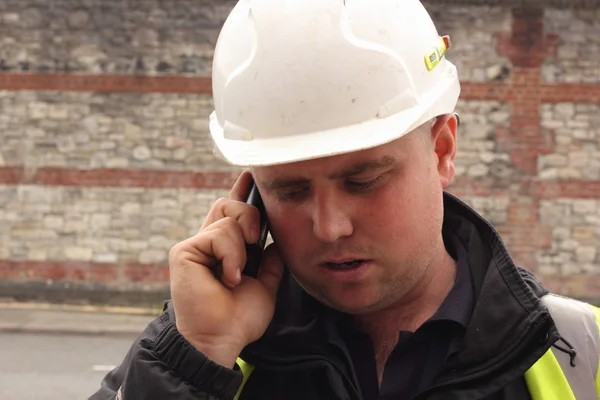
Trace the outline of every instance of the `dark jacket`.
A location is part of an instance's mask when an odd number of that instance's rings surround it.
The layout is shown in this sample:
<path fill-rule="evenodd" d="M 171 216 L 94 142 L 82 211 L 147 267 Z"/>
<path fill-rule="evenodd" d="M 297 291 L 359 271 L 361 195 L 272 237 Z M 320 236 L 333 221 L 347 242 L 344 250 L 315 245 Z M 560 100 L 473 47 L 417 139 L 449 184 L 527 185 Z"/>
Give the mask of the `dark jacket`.
<path fill-rule="evenodd" d="M 451 195 L 445 194 L 445 211 L 444 228 L 454 232 L 468 251 L 474 298 L 474 310 L 460 350 L 447 364 L 432 386 L 413 399 L 461 399 L 514 400 L 531 399 L 522 376 L 560 337 L 546 308 L 540 304 L 539 298 L 548 292 L 528 271 L 515 266 L 499 236 L 492 226 L 468 206 Z M 274 319 L 262 338 L 246 347 L 240 357 L 256 367 L 241 393 L 240 400 L 298 399 L 361 400 L 356 377 L 345 343 L 336 330 L 334 314 L 307 295 L 288 273 L 280 287 Z M 242 380 L 242 372 L 217 366 L 189 345 L 175 329 L 173 307 L 167 302 L 164 313 L 150 325 L 133 345 L 122 364 L 106 376 L 99 391 L 92 396 L 92 400 L 113 399 L 120 387 L 123 400 L 144 399 L 232 399 Z"/>

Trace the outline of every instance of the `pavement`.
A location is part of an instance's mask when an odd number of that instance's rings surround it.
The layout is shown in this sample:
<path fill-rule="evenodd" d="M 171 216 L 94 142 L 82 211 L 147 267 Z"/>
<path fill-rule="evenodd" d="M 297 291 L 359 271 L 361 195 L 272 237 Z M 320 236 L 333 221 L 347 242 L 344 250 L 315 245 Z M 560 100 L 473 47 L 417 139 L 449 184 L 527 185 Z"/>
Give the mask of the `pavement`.
<path fill-rule="evenodd" d="M 75 400 L 86 399 L 100 387 L 100 382 L 107 372 L 119 365 L 134 340 L 162 310 L 154 309 L 96 306 L 77 306 L 34 303 L 0 302 L 0 400 Z"/>
<path fill-rule="evenodd" d="M 107 373 L 121 363 L 134 340 L 130 338 L 103 336 L 87 336 L 63 334 L 21 333 L 0 333 L 0 400 L 80 400 L 87 399 L 101 387 L 101 381 Z"/>
<path fill-rule="evenodd" d="M 105 336 L 120 337 L 134 337 L 141 333 L 150 322 L 160 313 L 160 309 L 150 309 L 119 307 L 83 306 L 58 305 L 38 303 L 0 303 L 0 333 L 64 334 L 73 335 Z"/>

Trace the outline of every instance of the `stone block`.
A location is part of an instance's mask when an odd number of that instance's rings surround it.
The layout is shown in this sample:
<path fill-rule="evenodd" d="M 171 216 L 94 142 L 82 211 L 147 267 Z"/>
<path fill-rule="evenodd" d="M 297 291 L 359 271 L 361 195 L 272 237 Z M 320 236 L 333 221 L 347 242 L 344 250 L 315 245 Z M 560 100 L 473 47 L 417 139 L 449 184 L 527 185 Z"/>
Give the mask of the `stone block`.
<path fill-rule="evenodd" d="M 93 254 L 93 250 L 89 248 L 72 246 L 64 248 L 64 253 L 67 260 L 80 261 L 91 261 Z"/>
<path fill-rule="evenodd" d="M 144 264 L 149 264 L 162 263 L 166 261 L 168 253 L 162 250 L 150 249 L 141 252 L 138 259 L 139 263 Z"/>
<path fill-rule="evenodd" d="M 115 253 L 103 253 L 99 254 L 94 254 L 92 261 L 98 263 L 105 263 L 110 264 L 117 263 L 118 261 L 118 255 Z"/>
<path fill-rule="evenodd" d="M 58 231 L 61 231 L 65 225 L 65 221 L 63 216 L 59 215 L 49 215 L 45 217 L 44 218 L 43 223 L 46 228 Z"/>
<path fill-rule="evenodd" d="M 143 161 L 144 160 L 148 160 L 151 156 L 151 151 L 148 147 L 144 146 L 138 146 L 133 149 L 132 155 L 135 160 L 139 160 Z"/>
<path fill-rule="evenodd" d="M 581 246 L 576 249 L 576 260 L 581 263 L 590 263 L 595 261 L 596 257 L 596 248 L 591 246 Z"/>
<path fill-rule="evenodd" d="M 597 228 L 593 226 L 578 226 L 573 228 L 572 238 L 576 241 L 582 243 L 592 243 L 598 241 Z"/>
<path fill-rule="evenodd" d="M 27 258 L 28 260 L 37 261 L 47 261 L 48 259 L 48 254 L 47 249 L 41 248 L 32 248 L 28 250 L 27 254 Z"/>

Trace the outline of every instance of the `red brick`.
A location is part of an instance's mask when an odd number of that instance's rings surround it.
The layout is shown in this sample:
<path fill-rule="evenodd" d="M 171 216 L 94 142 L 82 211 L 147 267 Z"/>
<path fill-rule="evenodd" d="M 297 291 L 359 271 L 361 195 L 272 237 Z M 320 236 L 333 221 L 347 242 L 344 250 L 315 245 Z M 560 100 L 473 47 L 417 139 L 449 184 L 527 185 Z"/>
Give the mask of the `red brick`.
<path fill-rule="evenodd" d="M 463 176 L 455 178 L 451 185 L 448 187 L 448 191 L 460 197 L 463 196 L 502 197 L 510 195 L 507 187 L 503 187 L 499 185 L 491 179 L 487 178 L 481 179 L 475 179 Z"/>
<path fill-rule="evenodd" d="M 45 74 L 4 73 L 0 73 L 0 90 L 45 90 L 103 92 L 178 93 L 211 93 L 211 79 L 207 77 L 183 77 L 145 76 Z M 600 102 L 600 85 L 584 84 L 543 84 L 537 90 L 542 102 L 557 102 L 561 101 L 570 102 Z M 504 101 L 515 99 L 516 93 L 525 94 L 525 89 L 511 88 L 509 84 L 498 82 L 481 83 L 469 82 L 462 82 L 461 98 L 467 100 L 493 100 Z M 522 71 L 516 66 L 513 70 L 512 84 L 516 83 L 528 86 L 534 86 L 540 79 L 537 70 L 529 72 Z"/>
<path fill-rule="evenodd" d="M 234 171 L 230 172 L 212 171 L 180 171 L 158 170 L 110 169 L 94 169 L 86 170 L 49 167 L 39 169 L 29 178 L 23 176 L 22 167 L 13 167 L 9 169 L 0 170 L 0 184 L 33 184 L 53 186 L 84 186 L 107 187 L 136 187 L 159 188 L 184 188 L 207 189 L 230 189 L 240 172 Z"/>
<path fill-rule="evenodd" d="M 86 262 L 52 261 L 8 260 L 0 260 L 0 279 L 58 280 L 99 282 L 104 283 L 113 283 L 118 281 L 119 269 L 124 271 L 125 282 L 158 283 L 167 283 L 169 278 L 167 266 L 151 266 L 135 264 L 105 264 Z"/>
<path fill-rule="evenodd" d="M 600 298 L 600 276 L 596 275 L 581 274 L 568 276 L 558 275 L 539 275 L 538 273 L 537 278 L 553 292 L 567 296 L 599 300 Z"/>
<path fill-rule="evenodd" d="M 8 166 L 4 167 L 0 167 L 0 184 L 16 184 L 20 182 L 23 178 L 24 171 L 23 167 L 15 166 L 13 167 Z"/>
<path fill-rule="evenodd" d="M 517 8 L 513 10 L 512 28 L 510 33 L 502 33 L 497 35 L 496 48 L 499 54 L 507 56 L 515 68 L 519 67 L 532 68 L 538 67 L 542 64 L 545 57 L 555 52 L 557 38 L 556 35 L 544 35 L 543 28 L 543 9 L 531 9 Z M 532 77 L 537 81 L 540 77 Z M 517 82 L 521 77 L 516 77 Z"/>
<path fill-rule="evenodd" d="M 508 224 L 515 223 L 528 223 L 532 222 L 536 223 L 538 220 L 538 206 L 537 201 L 531 198 L 525 198 L 523 197 L 512 200 L 508 208 Z"/>
<path fill-rule="evenodd" d="M 506 101 L 511 89 L 510 86 L 504 83 L 494 82 L 487 83 L 465 82 L 461 82 L 461 99 L 468 100 L 489 100 Z"/>
<path fill-rule="evenodd" d="M 518 168 L 521 173 L 529 175 L 535 175 L 537 171 L 537 159 L 538 155 L 537 151 L 533 150 L 529 150 L 513 149 L 510 155 L 511 162 Z"/>
<path fill-rule="evenodd" d="M 125 265 L 124 276 L 128 282 L 159 283 L 164 283 L 169 281 L 169 270 L 168 266 L 160 265 L 151 265 L 131 264 Z"/>
<path fill-rule="evenodd" d="M 24 261 L 20 261 L 0 260 L 0 278 L 5 279 L 49 279 L 53 280 L 65 278 L 68 274 L 68 270 L 73 267 L 67 263 L 46 262 Z"/>
<path fill-rule="evenodd" d="M 93 263 L 88 266 L 85 274 L 83 279 L 88 280 L 93 282 L 97 282 L 108 283 L 116 281 L 118 278 L 118 272 L 119 266 L 116 264 L 101 264 Z"/>
<path fill-rule="evenodd" d="M 19 265 L 7 260 L 3 261 L 0 261 L 0 279 L 10 279 L 27 278 L 23 271 L 19 269 Z"/>
<path fill-rule="evenodd" d="M 540 93 L 540 100 L 543 102 L 575 102 L 579 103 L 583 102 L 600 103 L 600 84 L 546 84 L 541 86 Z"/>
<path fill-rule="evenodd" d="M 0 174 L 0 184 L 17 184 L 22 183 L 47 185 L 80 186 L 171 188 L 230 189 L 239 173 L 231 172 L 207 171 L 203 172 L 140 170 L 76 170 L 55 168 L 41 169 L 30 179 L 21 179 L 21 168 L 15 167 L 12 173 Z M 559 197 L 578 198 L 589 198 L 600 197 L 600 181 L 563 181 L 539 180 L 534 176 L 522 178 L 517 184 L 518 193 L 539 198 L 555 198 Z M 532 170 L 538 153 L 533 147 L 547 151 L 550 146 L 546 141 L 548 136 L 535 135 L 535 131 L 522 130 L 517 132 L 518 140 L 511 141 L 505 128 L 496 130 L 499 149 L 505 152 L 507 147 L 513 150 L 513 157 L 517 165 L 527 165 Z M 511 193 L 508 186 L 509 182 L 496 181 L 488 177 L 477 179 L 461 176 L 456 178 L 451 186 L 454 192 L 470 196 L 505 196 Z"/>
<path fill-rule="evenodd" d="M 600 198 L 600 182 L 596 181 L 545 181 L 535 180 L 530 182 L 527 189 L 530 195 L 536 198 L 541 199 L 567 198 L 588 199 L 595 199 Z"/>
<path fill-rule="evenodd" d="M 37 90 L 80 91 L 105 93 L 124 92 L 147 93 L 191 93 L 212 94 L 211 78 L 207 77 L 161 76 L 111 75 L 92 75 L 51 73 L 47 74 L 37 73 L 14 73 L 2 72 L 0 76 L 0 90 Z"/>

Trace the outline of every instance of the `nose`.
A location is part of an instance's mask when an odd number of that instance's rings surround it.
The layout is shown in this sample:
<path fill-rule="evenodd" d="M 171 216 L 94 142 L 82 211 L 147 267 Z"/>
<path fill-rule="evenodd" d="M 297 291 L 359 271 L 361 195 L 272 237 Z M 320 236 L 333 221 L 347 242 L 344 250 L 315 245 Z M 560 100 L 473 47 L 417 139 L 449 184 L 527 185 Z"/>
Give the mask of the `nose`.
<path fill-rule="evenodd" d="M 313 204 L 313 232 L 316 238 L 325 243 L 332 243 L 342 238 L 351 236 L 353 232 L 353 226 L 351 218 L 347 211 L 347 207 L 344 207 L 344 200 L 333 193 L 321 193 L 316 195 Z"/>

